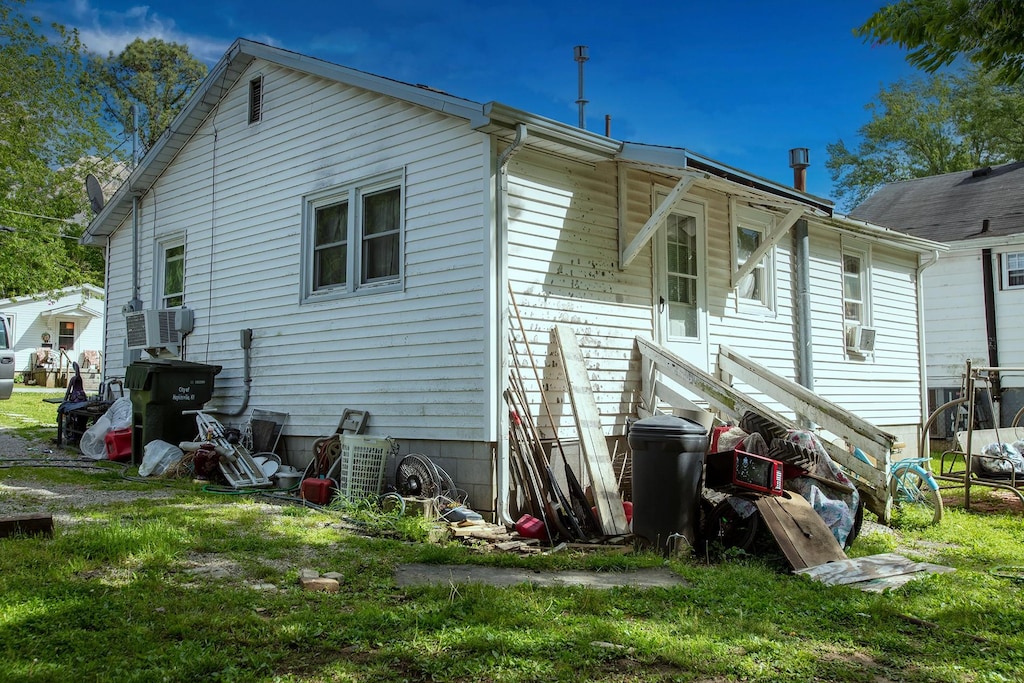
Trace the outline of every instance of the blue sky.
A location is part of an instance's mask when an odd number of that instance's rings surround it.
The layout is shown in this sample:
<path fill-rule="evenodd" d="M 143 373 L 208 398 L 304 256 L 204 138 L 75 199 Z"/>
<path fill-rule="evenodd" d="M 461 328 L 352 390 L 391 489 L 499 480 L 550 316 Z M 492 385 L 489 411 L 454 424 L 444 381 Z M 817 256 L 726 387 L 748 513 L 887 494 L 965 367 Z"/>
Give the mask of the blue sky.
<path fill-rule="evenodd" d="M 244 37 L 402 81 L 426 85 L 478 102 L 494 101 L 571 124 L 578 123 L 576 45 L 587 45 L 591 56 L 585 67 L 586 128 L 603 133 L 605 116 L 610 114 L 612 138 L 682 147 L 761 176 L 789 185 L 788 149 L 809 147 L 808 191 L 821 196 L 832 197 L 832 183 L 826 168 L 826 144 L 841 138 L 852 144 L 868 116 L 864 108 L 884 85 L 915 73 L 896 47 L 867 45 L 851 32 L 884 2 L 864 0 L 753 0 L 617 2 L 608 0 L 566 3 L 534 0 L 500 3 L 464 0 L 434 2 L 399 0 L 269 2 L 265 0 L 151 0 L 146 4 L 115 0 L 37 0 L 28 6 L 32 13 L 77 29 L 88 47 L 98 53 L 118 52 L 136 36 L 188 43 L 194 54 L 212 66 L 235 38 Z"/>

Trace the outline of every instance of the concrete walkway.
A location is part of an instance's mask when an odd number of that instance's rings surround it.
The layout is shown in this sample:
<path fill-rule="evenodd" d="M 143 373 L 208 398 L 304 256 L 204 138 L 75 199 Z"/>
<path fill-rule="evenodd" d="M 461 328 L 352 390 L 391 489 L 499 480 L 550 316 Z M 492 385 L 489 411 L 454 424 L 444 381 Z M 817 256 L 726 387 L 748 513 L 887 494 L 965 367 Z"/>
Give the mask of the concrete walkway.
<path fill-rule="evenodd" d="M 666 569 L 655 568 L 621 572 L 605 571 L 545 571 L 514 568 L 496 568 L 471 565 L 447 565 L 405 564 L 398 567 L 395 574 L 396 583 L 400 586 L 441 585 L 476 583 L 502 587 L 527 583 L 540 586 L 578 586 L 600 589 L 628 586 L 635 587 L 664 587 L 688 586 L 687 582 L 680 576 Z"/>

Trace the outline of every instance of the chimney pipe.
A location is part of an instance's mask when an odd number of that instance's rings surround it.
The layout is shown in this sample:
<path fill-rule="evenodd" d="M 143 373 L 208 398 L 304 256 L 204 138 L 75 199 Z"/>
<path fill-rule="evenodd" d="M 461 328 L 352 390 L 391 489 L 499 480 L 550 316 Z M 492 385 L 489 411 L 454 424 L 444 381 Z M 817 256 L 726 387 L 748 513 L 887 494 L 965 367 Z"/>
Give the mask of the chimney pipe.
<path fill-rule="evenodd" d="M 789 150 L 790 166 L 794 172 L 794 179 L 793 184 L 795 189 L 802 192 L 806 192 L 806 170 L 809 165 L 809 148 L 794 148 Z"/>
<path fill-rule="evenodd" d="M 605 114 L 605 137 L 611 137 L 611 122 L 612 116 Z"/>

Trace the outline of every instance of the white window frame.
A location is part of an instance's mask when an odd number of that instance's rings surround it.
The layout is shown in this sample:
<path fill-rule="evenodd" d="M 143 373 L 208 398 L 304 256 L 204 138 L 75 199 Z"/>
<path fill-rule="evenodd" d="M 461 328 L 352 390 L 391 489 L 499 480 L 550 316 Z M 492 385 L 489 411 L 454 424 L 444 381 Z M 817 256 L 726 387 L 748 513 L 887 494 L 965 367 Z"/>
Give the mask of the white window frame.
<path fill-rule="evenodd" d="M 737 286 L 735 290 L 738 311 L 765 314 L 774 314 L 776 307 L 776 249 L 773 245 L 765 254 L 758 265 Z M 746 263 L 739 255 L 739 233 L 741 229 L 759 233 L 758 247 L 769 239 L 776 222 L 775 216 L 771 213 L 733 202 L 732 209 L 732 223 L 731 236 L 733 273 L 738 270 Z M 745 295 L 743 289 L 759 272 L 761 279 L 761 296 L 753 297 Z"/>
<path fill-rule="evenodd" d="M 841 246 L 839 267 L 841 312 L 843 323 L 843 341 L 847 356 L 854 359 L 860 359 L 861 355 L 850 350 L 847 341 L 851 333 L 851 329 L 857 326 L 868 327 L 873 327 L 871 272 L 872 268 L 872 256 L 870 246 L 850 243 L 844 241 Z M 846 256 L 857 257 L 860 261 L 860 300 L 848 299 L 846 295 Z M 847 305 L 850 301 L 860 304 L 860 315 L 858 319 L 847 318 Z"/>
<path fill-rule="evenodd" d="M 1006 290 L 1017 289 L 1024 289 L 1024 252 L 1007 252 L 1002 255 L 1002 259 L 1003 266 L 1001 275 L 1002 279 L 1002 288 Z M 1015 283 L 1011 283 L 1011 274 L 1020 280 Z"/>
<path fill-rule="evenodd" d="M 404 288 L 406 178 L 404 169 L 377 175 L 307 195 L 303 198 L 302 221 L 302 285 L 301 302 L 305 303 L 365 294 L 399 291 Z M 397 189 L 400 193 L 397 235 L 397 273 L 375 279 L 367 278 L 364 251 L 367 239 L 364 233 L 363 199 L 374 194 Z M 316 242 L 315 225 L 317 210 L 347 202 L 349 208 L 345 229 L 346 257 L 344 282 L 315 288 L 314 275 Z"/>
<path fill-rule="evenodd" d="M 158 244 L 156 269 L 158 276 L 155 281 L 154 296 L 155 307 L 159 309 L 176 308 L 185 304 L 185 284 L 187 277 L 187 250 L 184 235 L 180 234 L 162 239 Z M 182 248 L 182 288 L 180 292 L 169 295 L 165 292 L 168 252 L 177 248 Z M 169 296 L 180 296 L 181 303 L 168 303 Z"/>

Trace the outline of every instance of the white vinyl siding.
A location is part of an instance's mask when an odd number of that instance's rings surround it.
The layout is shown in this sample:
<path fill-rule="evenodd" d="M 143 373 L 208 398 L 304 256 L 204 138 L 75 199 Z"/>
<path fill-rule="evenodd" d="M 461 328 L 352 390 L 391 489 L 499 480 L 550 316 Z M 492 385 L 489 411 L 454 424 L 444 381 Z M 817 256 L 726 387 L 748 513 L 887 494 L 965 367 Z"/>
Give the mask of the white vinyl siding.
<path fill-rule="evenodd" d="M 233 410 L 243 392 L 243 354 L 238 347 L 239 329 L 254 330 L 250 358 L 253 378 L 249 406 L 289 413 L 284 435 L 304 438 L 332 433 L 345 407 L 369 412 L 367 434 L 441 441 L 483 441 L 494 411 L 485 391 L 487 350 L 485 312 L 490 298 L 485 257 L 488 226 L 485 195 L 490 166 L 488 137 L 471 130 L 465 121 L 387 97 L 257 60 L 220 104 L 215 120 L 206 121 L 140 203 L 141 263 L 154 263 L 153 244 L 167 235 L 186 233 L 189 257 L 184 299 L 196 312 L 196 330 L 190 335 L 186 360 L 222 365 L 210 408 Z M 368 296 L 344 297 L 301 305 L 303 198 L 378 177 L 404 168 L 403 288 Z M 131 224 L 127 222 L 111 237 L 108 298 L 114 311 L 131 298 Z M 255 126 L 247 124 L 248 82 L 254 73 L 263 74 L 264 94 L 274 93 L 274 114 Z M 109 316 L 107 357 L 115 374 L 122 374 L 123 315 Z M 142 273 L 143 300 L 153 299 L 150 273 Z M 307 452 L 292 453 L 296 462 L 306 462 Z"/>

